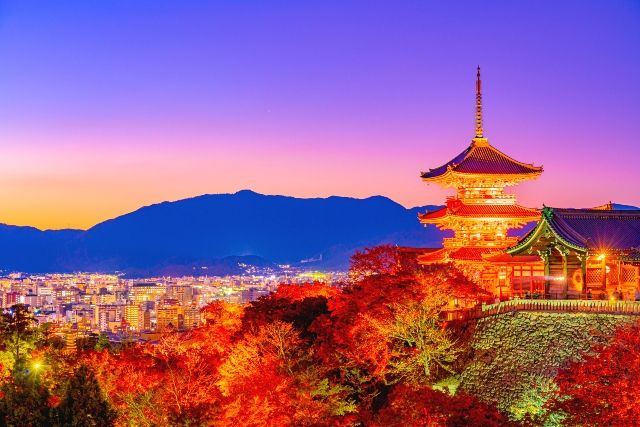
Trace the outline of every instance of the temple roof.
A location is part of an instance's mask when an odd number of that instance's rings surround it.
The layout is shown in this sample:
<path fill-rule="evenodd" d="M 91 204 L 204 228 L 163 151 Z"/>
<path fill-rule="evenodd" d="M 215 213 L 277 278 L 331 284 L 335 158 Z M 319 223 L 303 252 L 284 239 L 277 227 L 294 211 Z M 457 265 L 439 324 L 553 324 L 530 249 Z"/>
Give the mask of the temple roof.
<path fill-rule="evenodd" d="M 452 160 L 441 166 L 422 173 L 421 177 L 426 180 L 436 180 L 449 172 L 464 174 L 515 175 L 532 175 L 537 176 L 543 171 L 542 167 L 535 166 L 531 164 L 522 163 L 508 156 L 489 144 L 485 139 L 475 138 L 470 146 Z"/>
<path fill-rule="evenodd" d="M 419 215 L 419 219 L 424 222 L 428 222 L 449 216 L 475 217 L 484 218 L 495 217 L 502 218 L 529 218 L 533 221 L 539 218 L 540 212 L 536 209 L 523 207 L 519 205 L 512 204 L 508 205 L 503 204 L 493 205 L 486 204 L 470 205 L 455 200 L 449 202 L 446 207 Z"/>
<path fill-rule="evenodd" d="M 489 262 L 499 264 L 529 264 L 538 262 L 542 262 L 542 258 L 537 255 L 511 255 L 503 252 L 496 254 L 489 254 L 484 256 L 484 259 Z"/>
<path fill-rule="evenodd" d="M 541 220 L 535 228 L 530 232 L 515 246 L 506 250 L 510 253 L 517 253 L 524 248 L 530 246 L 538 237 L 546 224 L 555 236 L 566 245 L 582 251 L 606 251 L 629 252 L 637 251 L 640 246 L 640 211 L 636 210 L 570 209 L 564 209 L 545 207 Z"/>
<path fill-rule="evenodd" d="M 440 263 L 451 261 L 475 261 L 480 262 L 485 260 L 485 257 L 494 254 L 498 254 L 502 252 L 502 250 L 497 248 L 477 247 L 463 247 L 459 248 L 444 248 L 424 254 L 418 257 L 418 261 L 423 264 Z"/>

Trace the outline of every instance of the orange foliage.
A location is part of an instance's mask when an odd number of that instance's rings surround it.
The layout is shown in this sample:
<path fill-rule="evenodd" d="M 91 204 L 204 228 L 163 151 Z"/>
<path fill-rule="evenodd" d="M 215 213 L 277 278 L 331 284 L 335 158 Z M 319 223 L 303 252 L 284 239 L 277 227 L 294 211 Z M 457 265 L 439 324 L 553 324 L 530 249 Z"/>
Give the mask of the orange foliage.
<path fill-rule="evenodd" d="M 312 283 L 294 284 L 280 284 L 277 289 L 273 294 L 273 297 L 277 299 L 285 299 L 294 302 L 305 300 L 305 298 L 318 297 L 330 298 L 339 293 L 339 290 L 324 283 L 316 281 Z"/>
<path fill-rule="evenodd" d="M 400 265 L 393 268 L 387 268 L 383 274 L 354 275 L 358 280 L 328 301 L 329 314 L 319 317 L 310 329 L 318 334 L 316 342 L 319 357 L 326 363 L 338 368 L 346 364 L 365 371 L 374 378 L 386 383 L 394 380 L 389 375 L 389 363 L 397 352 L 385 331 L 398 320 L 406 320 L 410 319 L 405 308 L 413 306 L 417 303 L 424 305 L 424 309 L 433 310 L 434 317 L 458 293 L 470 294 L 476 287 L 458 271 L 449 266 L 444 265 L 421 268 L 417 267 L 408 269 Z M 379 250 L 373 250 L 355 255 L 354 265 L 358 268 L 365 266 L 392 265 L 389 261 L 396 249 L 392 247 L 384 247 Z"/>
<path fill-rule="evenodd" d="M 129 345 L 116 352 L 88 350 L 64 369 L 81 362 L 91 366 L 109 402 L 118 412 L 118 425 L 219 425 L 223 426 L 354 425 L 365 422 L 380 425 L 428 425 L 464 425 L 455 423 L 481 421 L 491 427 L 499 415 L 467 396 L 453 398 L 425 387 L 409 388 L 409 384 L 422 386 L 436 377 L 454 355 L 439 313 L 450 298 L 478 296 L 478 288 L 451 266 L 421 267 L 403 258 L 398 249 L 390 245 L 365 250 L 353 256 L 350 285 L 341 290 L 319 282 L 297 285 L 281 284 L 277 291 L 246 306 L 216 301 L 201 310 L 204 325 L 189 332 L 166 332 L 158 343 Z M 60 379 L 51 378 L 51 384 L 60 383 Z M 49 403 L 55 407 L 55 397 Z"/>

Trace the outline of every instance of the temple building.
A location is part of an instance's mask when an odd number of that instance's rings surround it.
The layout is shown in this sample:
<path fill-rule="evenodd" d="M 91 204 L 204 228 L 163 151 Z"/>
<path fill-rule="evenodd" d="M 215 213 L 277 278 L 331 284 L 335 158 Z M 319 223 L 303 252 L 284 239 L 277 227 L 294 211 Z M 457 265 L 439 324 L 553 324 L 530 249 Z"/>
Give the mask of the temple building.
<path fill-rule="evenodd" d="M 562 209 L 545 207 L 537 226 L 514 246 L 507 249 L 507 254 L 519 256 L 539 255 L 544 263 L 544 294 L 550 298 L 598 298 L 637 299 L 639 286 L 640 240 L 640 210 L 614 210 L 612 205 L 593 209 Z"/>
<path fill-rule="evenodd" d="M 482 102 L 480 71 L 478 66 L 476 86 L 476 123 L 475 136 L 465 150 L 449 162 L 421 174 L 423 181 L 455 189 L 456 195 L 447 198 L 445 207 L 418 215 L 422 224 L 435 224 L 440 230 L 453 230 L 453 237 L 443 239 L 443 249 L 426 252 L 417 259 L 422 264 L 454 262 L 477 281 L 482 287 L 499 295 L 511 294 L 511 285 L 506 278 L 512 276 L 515 268 L 521 274 L 542 276 L 543 272 L 542 260 L 537 256 L 511 256 L 504 253 L 505 249 L 517 243 L 517 237 L 509 236 L 509 230 L 520 228 L 539 219 L 540 214 L 537 209 L 520 206 L 516 202 L 515 195 L 505 192 L 506 187 L 515 186 L 521 182 L 537 178 L 543 171 L 542 167 L 517 161 L 502 152 L 490 144 L 483 131 Z"/>
<path fill-rule="evenodd" d="M 506 155 L 490 144 L 483 132 L 480 70 L 478 66 L 476 86 L 476 131 L 470 145 L 458 156 L 441 166 L 421 174 L 423 181 L 455 189 L 456 195 L 447 198 L 445 207 L 419 215 L 419 219 L 424 225 L 433 224 L 443 230 L 453 230 L 453 237 L 443 239 L 443 248 L 422 250 L 417 256 L 419 264 L 429 264 L 453 262 L 484 289 L 501 299 L 519 298 L 552 298 L 556 299 L 593 298 L 640 299 L 640 210 L 615 210 L 612 203 L 590 209 L 562 209 L 545 207 L 542 211 L 518 205 L 514 195 L 505 192 L 505 188 L 536 178 L 543 172 L 542 167 L 520 162 Z M 520 240 L 508 232 L 535 221 L 537 225 Z"/>

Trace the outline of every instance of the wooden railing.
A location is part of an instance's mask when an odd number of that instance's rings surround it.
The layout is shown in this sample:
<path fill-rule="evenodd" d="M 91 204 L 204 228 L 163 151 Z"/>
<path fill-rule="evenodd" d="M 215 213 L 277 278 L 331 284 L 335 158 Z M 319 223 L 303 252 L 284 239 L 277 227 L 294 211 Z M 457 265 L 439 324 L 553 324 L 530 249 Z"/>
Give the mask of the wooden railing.
<path fill-rule="evenodd" d="M 459 315 L 455 318 L 475 319 L 517 311 L 556 312 L 564 313 L 575 312 L 629 315 L 636 315 L 640 316 L 640 301 L 596 300 L 553 300 L 521 299 L 519 300 L 513 300 L 492 304 L 484 304 Z"/>

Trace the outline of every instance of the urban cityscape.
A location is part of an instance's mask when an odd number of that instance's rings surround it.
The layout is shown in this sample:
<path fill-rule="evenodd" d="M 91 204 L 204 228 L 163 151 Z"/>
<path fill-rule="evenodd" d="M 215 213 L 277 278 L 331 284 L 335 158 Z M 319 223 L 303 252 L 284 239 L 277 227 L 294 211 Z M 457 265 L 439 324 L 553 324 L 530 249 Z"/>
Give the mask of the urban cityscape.
<path fill-rule="evenodd" d="M 51 333 L 63 339 L 68 351 L 76 352 L 78 343 L 93 346 L 101 334 L 111 342 L 117 343 L 127 340 L 133 342 L 157 341 L 164 330 L 171 329 L 183 331 L 198 327 L 201 323 L 201 310 L 211 302 L 220 301 L 237 304 L 246 304 L 275 291 L 280 284 L 301 284 L 316 281 L 338 284 L 345 282 L 346 274 L 341 272 L 310 272 L 284 265 L 279 266 L 277 271 L 246 265 L 240 265 L 246 269 L 247 275 L 216 277 L 203 276 L 195 277 L 172 277 L 133 279 L 126 279 L 119 275 L 80 273 L 32 275 L 12 273 L 0 278 L 2 308 L 6 310 L 17 304 L 24 304 L 33 314 L 39 324 L 50 324 Z"/>

